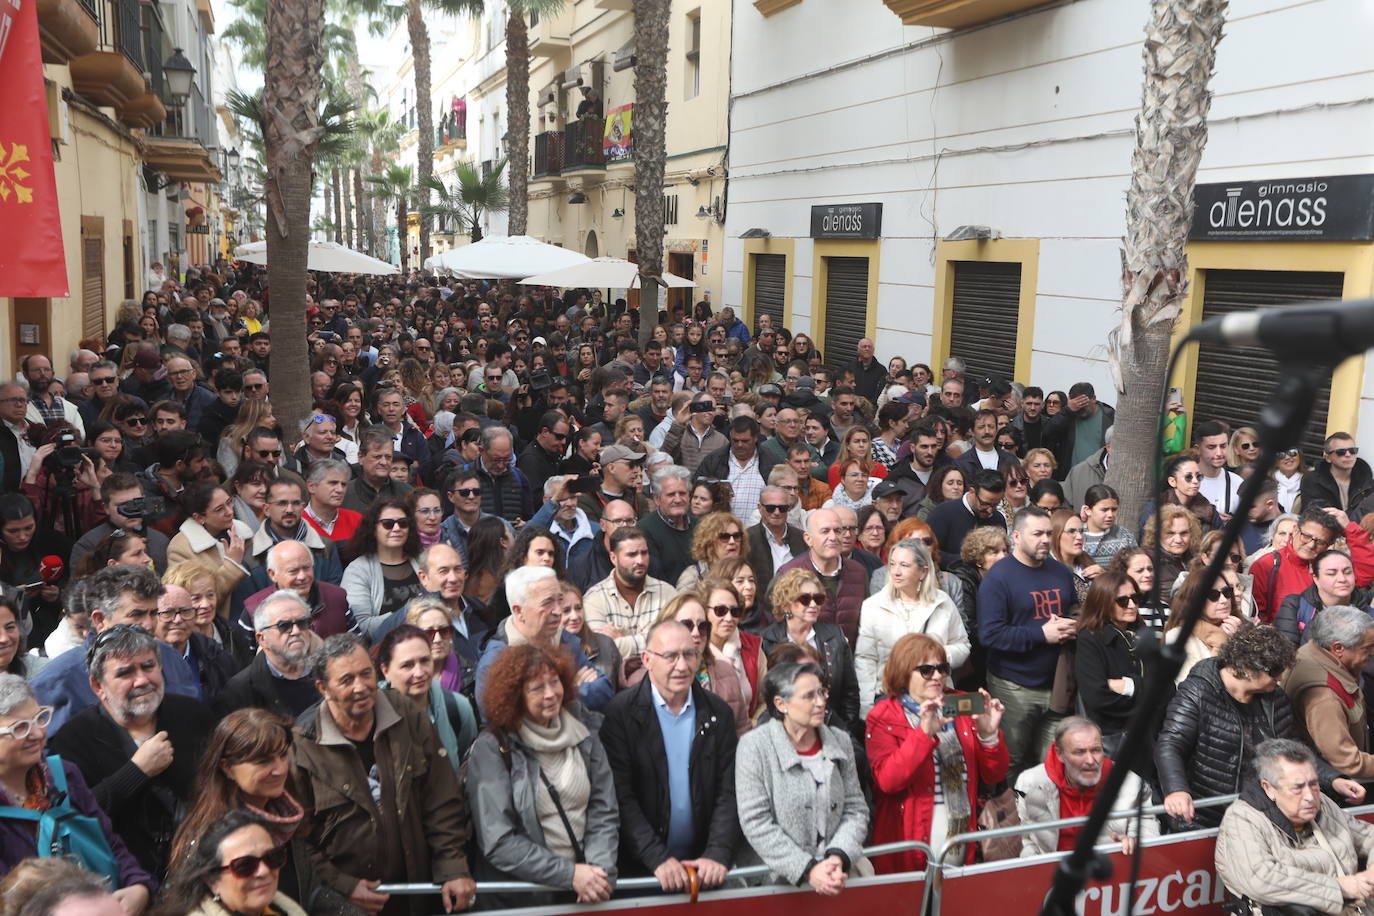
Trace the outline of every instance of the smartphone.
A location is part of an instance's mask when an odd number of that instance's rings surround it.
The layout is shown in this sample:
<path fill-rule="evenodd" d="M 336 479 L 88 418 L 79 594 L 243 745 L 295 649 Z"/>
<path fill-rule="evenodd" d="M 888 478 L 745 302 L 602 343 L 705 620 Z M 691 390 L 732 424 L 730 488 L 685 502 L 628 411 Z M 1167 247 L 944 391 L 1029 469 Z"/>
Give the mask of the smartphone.
<path fill-rule="evenodd" d="M 941 713 L 942 718 L 953 718 L 959 716 L 973 716 L 980 715 L 985 712 L 986 702 L 984 696 L 979 693 L 945 695 Z"/>
<path fill-rule="evenodd" d="M 690 403 L 689 412 L 693 414 L 704 413 L 710 413 L 715 411 L 715 407 L 711 402 L 702 401 Z"/>
<path fill-rule="evenodd" d="M 1183 391 L 1181 387 L 1174 386 L 1168 389 L 1167 399 L 1166 403 L 1183 403 Z"/>
<path fill-rule="evenodd" d="M 602 481 L 600 477 L 589 475 L 585 475 L 577 477 L 568 483 L 568 492 L 574 494 L 593 493 L 598 489 Z"/>

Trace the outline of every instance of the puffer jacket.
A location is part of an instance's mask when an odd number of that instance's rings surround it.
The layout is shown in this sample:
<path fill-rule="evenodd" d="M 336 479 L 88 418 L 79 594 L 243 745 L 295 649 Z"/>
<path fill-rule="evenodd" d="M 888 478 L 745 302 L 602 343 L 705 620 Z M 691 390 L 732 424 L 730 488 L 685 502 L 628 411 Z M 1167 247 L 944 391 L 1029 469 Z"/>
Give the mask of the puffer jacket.
<path fill-rule="evenodd" d="M 1322 832 L 1337 860 L 1316 840 L 1315 830 L 1305 830 L 1300 838 L 1288 820 L 1264 792 L 1257 779 L 1249 778 L 1241 791 L 1241 797 L 1229 807 L 1221 821 L 1215 849 L 1216 871 L 1227 889 L 1263 906 L 1302 905 L 1322 913 L 1355 916 L 1362 908 L 1346 902 L 1336 878 L 1338 865 L 1340 874 L 1352 874 L 1360 870 L 1360 863 L 1374 857 L 1374 826 L 1351 816 L 1328 798 L 1320 798 L 1320 809 L 1313 826 Z"/>
<path fill-rule="evenodd" d="M 518 520 L 527 520 L 532 517 L 536 509 L 532 487 L 527 477 L 512 465 L 507 473 L 494 476 L 479 459 L 475 470 L 481 482 L 481 512 L 505 519 L 512 523 Z"/>
<path fill-rule="evenodd" d="M 909 633 L 927 634 L 938 640 L 945 648 L 949 665 L 955 670 L 969 658 L 971 647 L 970 640 L 959 611 L 949 596 L 942 591 L 936 589 L 934 601 L 905 608 L 888 587 L 864 601 L 859 622 L 858 635 L 854 650 L 854 663 L 858 681 L 860 712 L 865 717 L 883 693 L 881 681 L 884 669 L 897 641 Z"/>
<path fill-rule="evenodd" d="M 1187 792 L 1196 800 L 1238 792 L 1244 779 L 1250 778 L 1253 749 L 1246 742 L 1242 707 L 1225 691 L 1218 658 L 1199 660 L 1188 677 L 1177 688 L 1156 742 L 1155 761 L 1163 795 Z M 1255 725 L 1264 738 L 1296 738 L 1288 696 L 1279 688 L 1250 700 L 1257 714 Z M 1210 828 L 1220 824 L 1222 808 L 1197 809 L 1196 824 Z M 1318 775 L 1325 791 L 1331 792 L 1331 782 L 1342 775 L 1318 757 Z"/>
<path fill-rule="evenodd" d="M 837 625 L 817 622 L 814 626 L 815 644 L 824 661 L 823 667 L 828 678 L 831 699 L 827 707 L 827 723 L 848 731 L 858 747 L 862 748 L 863 720 L 859 713 L 860 699 L 853 657 L 843 633 Z M 766 628 L 760 635 L 764 657 L 768 656 L 776 646 L 790 641 L 785 622 L 779 621 Z"/>
<path fill-rule="evenodd" d="M 477 862 L 479 879 L 528 881 L 571 891 L 575 862 L 552 853 L 545 845 L 536 807 L 536 796 L 540 786 L 540 769 L 534 753 L 526 748 L 516 735 L 500 735 L 485 729 L 470 749 L 464 788 L 472 814 L 476 848 L 482 853 Z M 591 734 L 578 745 L 591 784 L 584 833 L 580 840 L 586 863 L 603 868 L 615 886 L 619 845 L 619 810 L 611 766 L 598 735 L 602 716 L 576 704 L 567 708 L 588 727 Z M 524 906 L 551 901 L 553 895 L 520 895 L 509 904 Z"/>

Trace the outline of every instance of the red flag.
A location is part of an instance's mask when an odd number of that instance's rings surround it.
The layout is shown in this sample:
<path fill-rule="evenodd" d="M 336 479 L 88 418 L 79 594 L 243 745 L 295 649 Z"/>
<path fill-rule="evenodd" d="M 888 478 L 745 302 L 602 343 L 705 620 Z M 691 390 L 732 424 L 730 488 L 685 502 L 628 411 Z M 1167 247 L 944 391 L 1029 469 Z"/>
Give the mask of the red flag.
<path fill-rule="evenodd" d="M 69 292 L 54 170 L 35 0 L 0 0 L 0 87 L 5 87 L 5 104 L 0 105 L 0 297 L 67 297 Z"/>

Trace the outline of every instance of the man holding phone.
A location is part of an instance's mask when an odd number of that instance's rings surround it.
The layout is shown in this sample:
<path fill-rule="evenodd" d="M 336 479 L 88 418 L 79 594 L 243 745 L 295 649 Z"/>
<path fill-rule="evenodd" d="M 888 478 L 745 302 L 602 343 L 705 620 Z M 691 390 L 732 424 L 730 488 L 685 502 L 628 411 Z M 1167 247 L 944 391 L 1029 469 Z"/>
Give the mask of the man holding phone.
<path fill-rule="evenodd" d="M 1071 615 L 1077 603 L 1072 573 L 1067 566 L 1051 557 L 1052 522 L 1048 510 L 1031 505 L 1016 514 L 1013 525 L 1013 552 L 989 568 L 978 591 L 977 612 L 979 635 L 987 651 L 988 691 L 1007 708 L 1001 724 L 1011 758 L 1010 779 L 1042 759 L 1053 739 L 1056 725 L 1064 716 L 1052 709 L 1051 694 L 1062 643 L 1075 637 L 1076 622 Z"/>
<path fill-rule="evenodd" d="M 685 467 L 694 474 L 704 457 L 727 446 L 729 441 L 713 424 L 715 413 L 715 401 L 709 393 L 701 392 L 694 396 L 685 411 L 680 411 L 663 442 L 663 449 L 671 455 L 675 463 Z"/>

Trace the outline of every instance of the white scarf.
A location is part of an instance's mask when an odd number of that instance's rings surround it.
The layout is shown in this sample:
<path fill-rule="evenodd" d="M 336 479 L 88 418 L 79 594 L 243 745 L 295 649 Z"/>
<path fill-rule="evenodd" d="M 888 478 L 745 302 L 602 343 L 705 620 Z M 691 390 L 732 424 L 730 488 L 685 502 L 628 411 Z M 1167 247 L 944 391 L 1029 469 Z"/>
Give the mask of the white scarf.
<path fill-rule="evenodd" d="M 551 795 L 541 778 L 536 788 L 536 811 L 544 836 L 545 846 L 556 855 L 571 860 L 576 858 L 573 839 L 580 848 L 585 835 L 586 813 L 590 795 L 590 780 L 578 745 L 591 735 L 584 724 L 565 709 L 561 713 L 552 727 L 544 727 L 525 718 L 519 729 L 520 740 L 534 753 L 539 769 L 547 778 L 557 792 L 563 808 L 576 836 L 570 837 Z"/>

